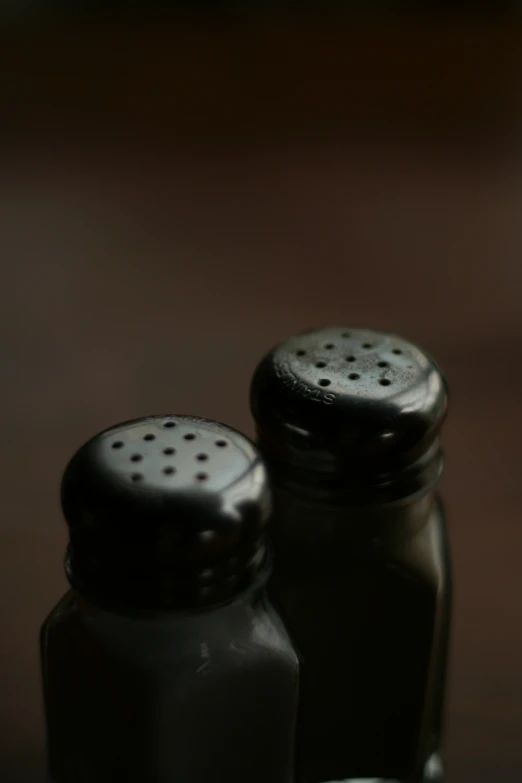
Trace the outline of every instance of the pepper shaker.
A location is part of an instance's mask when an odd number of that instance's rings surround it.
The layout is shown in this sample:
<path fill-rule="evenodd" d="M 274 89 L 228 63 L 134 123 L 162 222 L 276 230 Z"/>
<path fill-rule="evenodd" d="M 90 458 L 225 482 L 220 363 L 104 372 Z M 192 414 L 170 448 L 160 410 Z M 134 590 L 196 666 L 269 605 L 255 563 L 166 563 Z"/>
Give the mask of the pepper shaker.
<path fill-rule="evenodd" d="M 62 484 L 62 505 L 71 535 L 66 556 L 66 573 L 72 587 L 43 624 L 41 639 L 42 667 L 48 743 L 49 780 L 53 783 L 173 783 L 293 783 L 294 735 L 297 707 L 298 660 L 281 621 L 266 596 L 265 587 L 272 563 L 263 532 L 272 504 L 264 465 L 253 443 L 236 431 L 210 420 L 186 416 L 154 416 L 120 424 L 94 437 L 75 454 L 65 472 Z"/>
<path fill-rule="evenodd" d="M 438 436 L 448 407 L 446 382 L 434 361 L 421 349 L 398 336 L 369 329 L 334 327 L 309 330 L 276 346 L 258 365 L 251 386 L 251 405 L 257 428 L 259 446 L 268 464 L 274 488 L 274 514 L 271 532 L 276 564 L 269 591 L 284 620 L 302 663 L 298 734 L 298 779 L 303 783 L 364 779 L 393 779 L 409 783 L 443 780 L 440 754 L 450 621 L 451 579 L 448 538 L 443 507 L 435 489 L 444 464 Z"/>

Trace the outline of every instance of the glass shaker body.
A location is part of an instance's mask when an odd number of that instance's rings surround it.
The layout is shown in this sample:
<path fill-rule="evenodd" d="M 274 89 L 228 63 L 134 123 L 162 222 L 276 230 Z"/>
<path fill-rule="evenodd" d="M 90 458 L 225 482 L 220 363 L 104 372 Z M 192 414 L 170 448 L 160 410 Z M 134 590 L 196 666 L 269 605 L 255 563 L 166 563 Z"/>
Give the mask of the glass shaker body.
<path fill-rule="evenodd" d="M 345 512 L 302 502 L 275 489 L 277 511 L 272 529 L 277 561 L 270 592 L 302 661 L 297 753 L 299 779 L 311 783 L 366 778 L 436 781 L 442 733 L 441 724 L 451 602 L 450 568 L 443 507 L 433 493 L 405 507 Z M 316 529 L 324 530 L 324 537 L 318 540 Z"/>
<path fill-rule="evenodd" d="M 297 691 L 297 658 L 280 620 L 266 597 L 265 585 L 260 583 L 228 603 L 195 613 L 167 613 L 117 614 L 92 605 L 71 589 L 45 621 L 41 636 L 43 677 L 47 716 L 50 783 L 112 783 L 119 780 L 129 783 L 169 783 L 174 780 L 201 783 L 214 781 L 293 783 L 294 743 Z"/>

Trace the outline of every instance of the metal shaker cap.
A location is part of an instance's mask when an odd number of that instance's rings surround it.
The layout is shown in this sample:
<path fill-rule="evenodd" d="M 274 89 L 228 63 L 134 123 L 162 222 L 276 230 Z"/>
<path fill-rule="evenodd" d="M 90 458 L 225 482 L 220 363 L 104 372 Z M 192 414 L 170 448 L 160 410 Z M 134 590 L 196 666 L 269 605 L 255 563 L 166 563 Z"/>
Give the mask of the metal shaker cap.
<path fill-rule="evenodd" d="M 62 483 L 62 506 L 70 531 L 66 570 L 71 583 L 82 593 L 101 603 L 139 608 L 191 608 L 225 600 L 239 591 L 254 578 L 265 560 L 263 530 L 271 509 L 271 499 L 264 465 L 254 445 L 237 431 L 213 421 L 189 416 L 165 415 L 138 419 L 115 426 L 97 435 L 80 448 L 66 468 Z"/>
<path fill-rule="evenodd" d="M 256 368 L 251 389 L 251 408 L 257 424 L 260 446 L 274 469 L 276 479 L 283 475 L 308 484 L 310 491 L 318 481 L 323 488 L 328 484 L 331 490 L 359 501 L 394 499 L 415 493 L 432 485 L 440 475 L 442 464 L 438 435 L 447 411 L 447 388 L 443 375 L 428 354 L 415 345 L 394 334 L 361 328 L 329 327 L 313 329 L 299 334 L 274 347 Z"/>

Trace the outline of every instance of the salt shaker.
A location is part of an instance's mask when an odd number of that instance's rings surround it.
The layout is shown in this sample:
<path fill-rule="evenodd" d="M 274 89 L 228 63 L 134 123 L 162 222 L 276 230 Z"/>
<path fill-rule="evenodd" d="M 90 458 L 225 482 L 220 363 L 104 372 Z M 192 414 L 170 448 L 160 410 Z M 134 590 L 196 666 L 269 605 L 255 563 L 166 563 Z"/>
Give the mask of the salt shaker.
<path fill-rule="evenodd" d="M 41 633 L 42 666 L 47 728 L 49 779 L 53 783 L 213 783 L 293 783 L 294 737 L 297 706 L 298 661 L 278 615 L 267 599 L 265 587 L 272 566 L 263 531 L 272 505 L 265 468 L 254 445 L 240 433 L 215 422 L 190 416 L 154 416 L 121 424 L 99 434 L 82 447 L 67 466 L 62 485 L 62 506 L 71 534 L 66 556 L 66 573 L 72 587 L 46 620 Z"/>
<path fill-rule="evenodd" d="M 447 411 L 447 385 L 437 365 L 424 351 L 399 336 L 370 329 L 334 327 L 309 330 L 274 347 L 257 367 L 251 386 L 251 406 L 257 425 L 259 446 L 269 465 L 274 489 L 273 543 L 276 563 L 269 591 L 284 620 L 302 662 L 300 707 L 298 721 L 298 779 L 304 783 L 364 779 L 392 779 L 413 783 L 442 781 L 441 747 L 445 680 L 450 625 L 451 579 L 448 538 L 443 507 L 435 489 L 444 464 L 438 435 Z"/>

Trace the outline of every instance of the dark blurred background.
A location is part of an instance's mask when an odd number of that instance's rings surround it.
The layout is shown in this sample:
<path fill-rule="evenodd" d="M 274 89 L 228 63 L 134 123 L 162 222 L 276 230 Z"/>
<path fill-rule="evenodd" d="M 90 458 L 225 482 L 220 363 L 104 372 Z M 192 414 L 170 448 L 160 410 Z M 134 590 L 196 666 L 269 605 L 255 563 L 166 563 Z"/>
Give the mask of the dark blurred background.
<path fill-rule="evenodd" d="M 0 533 L 2 619 L 0 721 L 0 781 L 32 783 L 43 781 L 43 729 L 37 646 L 39 624 L 66 587 L 61 564 L 67 534 L 57 503 L 61 472 L 69 456 L 86 438 L 116 421 L 155 412 L 187 412 L 216 417 L 253 435 L 247 400 L 248 380 L 258 359 L 274 342 L 311 325 L 343 323 L 394 329 L 432 351 L 446 372 L 452 389 L 452 406 L 446 430 L 447 471 L 443 484 L 451 525 L 456 575 L 456 598 L 447 741 L 449 782 L 488 783 L 522 779 L 522 593 L 520 513 L 522 338 L 521 22 L 514 3 L 495 3 L 493 13 L 446 12 L 433 2 L 422 16 L 400 3 L 325 3 L 291 4 L 263 3 L 180 4 L 77 4 L 3 1 L 0 52 L 0 293 L 3 429 L 1 448 L 2 511 Z"/>

